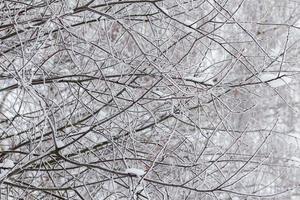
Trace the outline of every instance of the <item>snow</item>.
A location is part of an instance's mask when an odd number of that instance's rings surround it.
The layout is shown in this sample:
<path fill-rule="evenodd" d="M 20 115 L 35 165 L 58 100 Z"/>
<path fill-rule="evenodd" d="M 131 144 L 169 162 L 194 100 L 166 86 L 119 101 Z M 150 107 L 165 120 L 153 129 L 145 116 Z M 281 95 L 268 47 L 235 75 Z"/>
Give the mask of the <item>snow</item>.
<path fill-rule="evenodd" d="M 145 187 L 141 185 L 139 185 L 134 188 L 131 189 L 133 189 L 135 194 L 139 193 L 137 194 L 142 195 L 144 196 L 148 198 L 146 199 L 150 199 Z"/>
<path fill-rule="evenodd" d="M 86 127 L 81 127 L 79 131 L 80 133 L 81 131 L 81 133 L 90 131 L 91 127 L 89 126 L 84 126 Z"/>
<path fill-rule="evenodd" d="M 296 195 L 292 195 L 291 198 L 291 200 L 299 200 L 300 199 L 300 195 L 294 194 Z"/>
<path fill-rule="evenodd" d="M 271 51 L 273 55 L 273 56 L 277 56 L 281 54 L 283 50 L 282 51 L 282 46 L 281 42 L 278 42 L 274 48 L 272 49 L 271 50 Z"/>
<path fill-rule="evenodd" d="M 300 20 L 298 19 L 294 24 L 295 27 L 300 27 Z"/>
<path fill-rule="evenodd" d="M 77 5 L 77 1 L 75 0 L 67 0 L 66 2 L 67 8 L 71 10 L 75 9 Z"/>
<path fill-rule="evenodd" d="M 163 91 L 156 90 L 158 91 L 154 91 L 155 94 L 161 97 L 166 95 L 165 94 L 165 93 L 161 92 Z"/>
<path fill-rule="evenodd" d="M 189 20 L 185 20 L 185 24 L 189 26 L 191 26 L 191 27 L 196 29 L 197 27 L 197 23 L 192 22 L 194 21 Z"/>
<path fill-rule="evenodd" d="M 212 66 L 210 65 L 215 65 L 215 64 L 223 61 L 226 60 L 226 56 L 227 54 L 223 50 L 217 49 L 213 49 L 211 50 L 207 53 L 203 62 L 202 66 L 206 68 Z"/>
<path fill-rule="evenodd" d="M 140 192 L 144 190 L 144 187 L 140 185 L 139 184 L 136 188 L 136 191 L 139 192 Z"/>
<path fill-rule="evenodd" d="M 294 162 L 300 163 L 300 158 L 295 156 L 291 157 L 291 160 L 296 161 Z"/>
<path fill-rule="evenodd" d="M 292 137 L 294 138 L 299 139 L 300 139 L 300 135 L 297 133 L 292 133 L 288 135 Z"/>
<path fill-rule="evenodd" d="M 0 144 L 0 150 L 1 148 L 4 152 L 5 151 L 9 150 L 10 145 L 8 141 L 9 140 L 2 140 Z"/>
<path fill-rule="evenodd" d="M 143 169 L 133 168 L 127 168 L 125 171 L 125 173 L 132 174 L 130 175 L 142 176 L 146 173 L 145 172 Z"/>
<path fill-rule="evenodd" d="M 279 78 L 277 78 L 277 75 L 273 74 L 263 73 L 260 77 L 261 81 L 265 82 L 269 82 L 268 83 L 270 86 L 275 88 L 278 87 L 284 86 L 290 83 L 292 80 L 291 78 L 286 76 Z M 273 79 L 275 80 L 272 80 Z"/>
<path fill-rule="evenodd" d="M 64 147 L 65 145 L 63 141 L 57 139 L 56 142 L 58 148 Z"/>
<path fill-rule="evenodd" d="M 262 73 L 259 78 L 261 79 L 261 81 L 265 82 L 270 80 L 276 78 L 276 75 L 268 73 Z"/>
<path fill-rule="evenodd" d="M 169 14 L 168 10 L 164 7 L 161 7 L 161 9 L 165 14 L 169 15 Z"/>
<path fill-rule="evenodd" d="M 3 163 L 0 163 L 0 167 L 5 168 L 13 168 L 15 165 L 13 161 L 9 159 L 5 159 Z"/>

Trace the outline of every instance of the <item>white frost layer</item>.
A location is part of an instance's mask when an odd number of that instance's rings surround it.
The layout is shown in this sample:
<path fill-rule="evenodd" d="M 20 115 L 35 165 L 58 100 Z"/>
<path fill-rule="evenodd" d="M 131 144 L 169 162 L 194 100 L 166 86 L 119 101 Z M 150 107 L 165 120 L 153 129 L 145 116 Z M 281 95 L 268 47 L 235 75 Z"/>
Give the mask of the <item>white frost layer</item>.
<path fill-rule="evenodd" d="M 57 138 L 56 143 L 58 148 L 64 147 L 65 146 L 64 142 L 58 139 Z"/>
<path fill-rule="evenodd" d="M 1 148 L 4 152 L 5 151 L 9 150 L 10 145 L 8 141 L 9 140 L 2 140 L 0 144 L 0 150 Z"/>
<path fill-rule="evenodd" d="M 69 0 L 65 1 L 65 2 L 68 9 L 73 10 L 76 8 L 77 4 L 77 0 Z"/>
<path fill-rule="evenodd" d="M 13 168 L 15 165 L 13 161 L 9 159 L 5 159 L 3 163 L 0 163 L 0 167 L 5 168 Z"/>
<path fill-rule="evenodd" d="M 145 172 L 143 169 L 133 168 L 129 168 L 125 170 L 125 174 L 126 173 L 138 176 L 142 176 L 146 173 Z"/>

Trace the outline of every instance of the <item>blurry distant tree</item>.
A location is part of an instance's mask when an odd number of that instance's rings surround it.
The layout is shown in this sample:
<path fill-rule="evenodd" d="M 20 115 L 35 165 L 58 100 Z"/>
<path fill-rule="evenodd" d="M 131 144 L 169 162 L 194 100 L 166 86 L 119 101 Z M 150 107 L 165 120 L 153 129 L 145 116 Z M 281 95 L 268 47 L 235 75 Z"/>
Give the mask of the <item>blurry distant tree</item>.
<path fill-rule="evenodd" d="M 300 3 L 290 0 L 251 0 L 95 0 L 0 0 L 0 199 L 152 199 L 192 200 L 227 199 L 294 199 L 299 192 L 300 162 L 298 144 L 300 136 L 297 118 L 299 109 L 299 79 Z"/>

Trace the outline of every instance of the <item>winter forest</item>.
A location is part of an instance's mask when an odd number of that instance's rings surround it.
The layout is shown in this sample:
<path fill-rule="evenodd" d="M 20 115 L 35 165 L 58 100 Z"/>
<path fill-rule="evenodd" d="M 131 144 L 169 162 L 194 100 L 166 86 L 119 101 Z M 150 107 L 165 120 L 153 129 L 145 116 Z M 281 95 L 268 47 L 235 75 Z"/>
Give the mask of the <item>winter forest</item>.
<path fill-rule="evenodd" d="M 0 199 L 7 200 L 225 200 L 300 200 L 300 0 L 294 0 L 0 0 Z"/>

